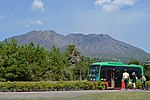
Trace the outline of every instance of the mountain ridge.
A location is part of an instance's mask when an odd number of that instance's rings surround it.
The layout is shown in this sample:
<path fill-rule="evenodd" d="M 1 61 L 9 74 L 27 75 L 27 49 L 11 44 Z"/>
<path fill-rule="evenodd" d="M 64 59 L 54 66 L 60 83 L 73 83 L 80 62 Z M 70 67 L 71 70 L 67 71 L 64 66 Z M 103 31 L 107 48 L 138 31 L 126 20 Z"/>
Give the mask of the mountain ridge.
<path fill-rule="evenodd" d="M 80 52 L 85 55 L 89 57 L 94 57 L 104 59 L 111 59 L 115 58 L 128 61 L 126 60 L 136 59 L 142 61 L 146 60 L 145 61 L 150 59 L 150 54 L 141 49 L 126 43 L 120 41 L 115 39 L 110 36 L 106 34 L 89 34 L 85 35 L 81 33 L 75 33 L 69 34 L 65 36 L 65 35 L 58 34 L 58 33 L 52 30 L 38 31 L 34 30 L 32 31 L 27 33 L 19 36 L 15 36 L 7 39 L 10 41 L 11 38 L 15 38 L 19 44 L 27 44 L 31 42 L 38 44 L 46 48 L 46 49 L 50 50 L 53 45 L 59 48 L 63 51 L 64 51 L 67 46 L 71 44 L 72 44 L 76 45 Z"/>

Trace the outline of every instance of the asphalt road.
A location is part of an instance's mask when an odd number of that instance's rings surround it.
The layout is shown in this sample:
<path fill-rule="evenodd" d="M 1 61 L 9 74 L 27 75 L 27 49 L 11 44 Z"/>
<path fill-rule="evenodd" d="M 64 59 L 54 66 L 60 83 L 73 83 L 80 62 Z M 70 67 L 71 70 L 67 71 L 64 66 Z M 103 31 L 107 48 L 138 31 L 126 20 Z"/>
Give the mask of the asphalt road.
<path fill-rule="evenodd" d="M 39 92 L 0 92 L 0 100 L 3 100 L 5 97 L 5 100 L 7 99 L 11 100 L 9 99 L 18 99 L 16 98 L 21 99 L 32 99 L 36 98 L 34 99 L 38 98 L 49 99 L 56 97 L 60 97 L 71 98 L 73 97 L 82 95 L 87 94 L 95 93 L 108 92 L 108 93 L 111 92 L 150 92 L 150 91 L 142 90 L 127 90 L 129 91 L 121 90 L 86 90 L 84 91 L 55 91 Z"/>

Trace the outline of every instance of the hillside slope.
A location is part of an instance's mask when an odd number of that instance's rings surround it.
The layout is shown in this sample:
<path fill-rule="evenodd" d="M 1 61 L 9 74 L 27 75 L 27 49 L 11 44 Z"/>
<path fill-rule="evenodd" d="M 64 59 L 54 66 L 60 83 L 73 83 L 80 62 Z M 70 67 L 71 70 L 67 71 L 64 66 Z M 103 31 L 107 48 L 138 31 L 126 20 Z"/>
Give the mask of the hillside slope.
<path fill-rule="evenodd" d="M 31 42 L 36 43 L 34 44 L 39 44 L 43 46 L 47 49 L 49 50 L 53 45 L 59 48 L 63 51 L 64 51 L 67 45 L 71 44 L 75 44 L 81 53 L 89 57 L 97 57 L 101 59 L 111 59 L 109 60 L 115 59 L 119 59 L 122 61 L 129 61 L 132 59 L 136 59 L 142 61 L 144 61 L 150 59 L 150 54 L 147 53 L 141 49 L 138 48 L 123 42 L 117 40 L 113 38 L 108 35 L 104 34 L 91 34 L 87 35 L 81 34 L 70 34 L 66 36 L 59 34 L 52 30 L 51 31 L 47 30 L 45 31 L 32 31 L 27 33 L 20 36 L 15 36 L 8 39 L 9 41 L 11 38 L 15 38 L 19 44 L 27 44 Z"/>

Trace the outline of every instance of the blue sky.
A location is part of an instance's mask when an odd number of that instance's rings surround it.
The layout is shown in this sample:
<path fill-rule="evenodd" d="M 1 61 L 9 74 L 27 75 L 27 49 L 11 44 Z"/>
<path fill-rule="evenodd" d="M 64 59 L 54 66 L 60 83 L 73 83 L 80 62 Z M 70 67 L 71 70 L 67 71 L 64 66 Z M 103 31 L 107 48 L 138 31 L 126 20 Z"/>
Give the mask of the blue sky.
<path fill-rule="evenodd" d="M 116 39 L 142 49 L 150 54 L 150 46 L 149 41 L 150 33 L 150 0 L 0 0 L 0 40 L 14 36 L 24 34 L 30 31 L 35 30 L 53 30 L 60 34 L 66 35 L 71 33 L 75 33 L 92 34 L 90 33 L 101 34 L 99 33 L 107 34 Z"/>

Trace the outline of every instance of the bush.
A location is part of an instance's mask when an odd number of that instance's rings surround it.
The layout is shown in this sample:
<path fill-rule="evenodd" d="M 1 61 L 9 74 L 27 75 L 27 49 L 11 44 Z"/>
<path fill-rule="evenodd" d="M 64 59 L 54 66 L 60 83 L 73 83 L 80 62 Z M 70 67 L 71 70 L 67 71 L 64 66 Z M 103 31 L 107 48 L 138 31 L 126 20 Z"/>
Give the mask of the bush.
<path fill-rule="evenodd" d="M 22 92 L 39 91 L 64 91 L 81 90 L 99 90 L 104 88 L 104 84 L 100 81 L 93 81 L 95 82 L 91 81 L 53 81 L 37 82 L 11 82 L 7 81 L 9 82 L 0 82 L 0 92 Z M 142 87 L 141 81 L 137 81 L 139 82 L 136 82 L 136 85 L 137 89 L 141 89 Z M 147 81 L 146 84 L 147 85 L 150 87 L 150 81 Z M 129 86 L 130 90 L 131 88 L 132 90 L 133 86 L 131 83 Z"/>
<path fill-rule="evenodd" d="M 6 79 L 2 78 L 0 78 L 0 82 L 6 82 Z"/>
<path fill-rule="evenodd" d="M 102 83 L 98 81 L 93 82 L 89 81 L 57 81 L 57 82 L 55 81 L 53 82 L 0 82 L 0 92 L 23 92 L 38 91 L 62 91 L 66 90 L 64 91 L 79 90 L 96 90 L 101 89 L 102 85 Z"/>

